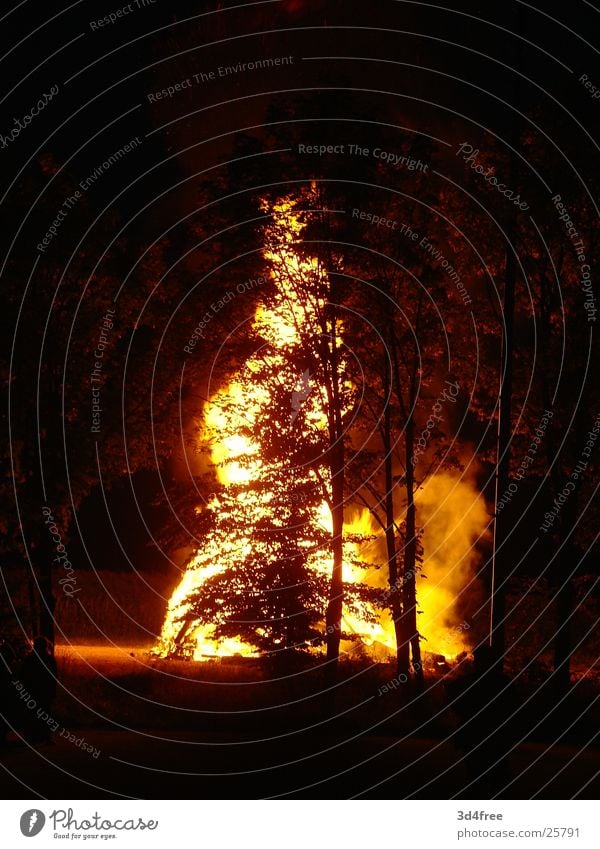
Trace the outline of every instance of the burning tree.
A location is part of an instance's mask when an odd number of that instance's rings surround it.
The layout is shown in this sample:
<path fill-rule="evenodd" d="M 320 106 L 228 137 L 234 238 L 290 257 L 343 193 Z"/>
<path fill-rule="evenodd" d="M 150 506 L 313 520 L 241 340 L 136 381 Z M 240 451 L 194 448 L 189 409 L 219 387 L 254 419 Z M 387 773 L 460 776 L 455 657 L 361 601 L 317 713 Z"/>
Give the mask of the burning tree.
<path fill-rule="evenodd" d="M 269 223 L 264 227 L 262 257 L 271 271 L 242 346 L 229 335 L 221 368 L 218 358 L 211 371 L 218 388 L 207 390 L 200 442 L 210 458 L 212 477 L 197 492 L 219 489 L 195 515 L 197 550 L 170 602 L 158 652 L 196 655 L 306 648 L 326 641 L 328 659 L 336 661 L 344 637 L 357 634 L 365 643 L 381 643 L 387 654 L 397 648 L 400 671 L 408 671 L 410 646 L 415 674 L 421 674 L 415 586 L 421 563 L 420 530 L 416 523 L 415 497 L 424 477 L 407 479 L 406 460 L 412 473 L 417 440 L 438 394 L 439 332 L 423 298 L 412 298 L 403 275 L 374 266 L 369 297 L 348 283 L 349 272 L 360 266 L 330 222 L 335 199 L 314 182 L 286 197 L 262 201 Z M 471 533 L 449 563 L 435 566 L 426 616 L 436 646 L 455 617 L 454 605 L 438 581 L 460 590 L 466 578 L 457 564 L 471 555 Z M 391 592 L 382 587 L 376 567 L 388 564 Z M 247 351 L 232 374 L 228 348 Z M 455 486 L 440 506 L 442 515 L 450 509 L 447 499 L 465 499 Z M 380 340 L 360 326 L 360 315 L 384 334 Z M 439 464 L 429 449 L 418 461 L 431 470 Z M 421 347 L 411 345 L 410 324 L 419 326 Z M 457 631 L 449 653 L 456 654 L 464 645 Z M 384 432 L 376 437 L 367 405 Z M 427 339 L 427 374 L 422 359 L 424 334 Z M 412 501 L 411 509 L 403 508 L 402 490 Z M 434 549 L 446 545 L 438 532 Z M 479 514 L 471 529 L 486 523 Z M 365 428 L 374 432 L 365 443 Z M 231 308 L 243 315 L 236 300 Z"/>
<path fill-rule="evenodd" d="M 348 378 L 342 335 L 343 328 L 332 299 L 329 279 L 316 257 L 301 257 L 296 248 L 303 231 L 302 214 L 288 197 L 272 209 L 273 222 L 266 228 L 266 257 L 271 266 L 274 286 L 268 301 L 258 308 L 252 327 L 254 351 L 233 381 L 213 394 L 205 406 L 202 448 L 209 453 L 221 487 L 200 512 L 206 538 L 170 603 L 169 614 L 162 637 L 162 650 L 213 654 L 215 640 L 228 650 L 257 650 L 304 649 L 326 640 L 328 659 L 335 660 L 339 653 L 344 601 L 347 616 L 367 621 L 375 615 L 367 602 L 373 591 L 358 581 L 344 581 L 343 566 L 355 567 L 354 548 L 360 540 L 356 534 L 344 534 L 344 451 L 347 422 L 353 411 L 355 391 Z"/>

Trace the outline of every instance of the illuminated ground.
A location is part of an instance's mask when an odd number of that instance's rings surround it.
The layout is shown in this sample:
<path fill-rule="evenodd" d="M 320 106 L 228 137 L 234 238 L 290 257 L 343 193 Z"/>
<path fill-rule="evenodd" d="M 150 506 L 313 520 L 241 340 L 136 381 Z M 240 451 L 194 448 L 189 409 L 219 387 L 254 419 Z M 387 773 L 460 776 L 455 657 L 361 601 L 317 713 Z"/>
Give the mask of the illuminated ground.
<path fill-rule="evenodd" d="M 386 668 L 353 668 L 340 688 L 337 707 L 340 716 L 332 723 L 319 716 L 319 693 L 312 693 L 303 676 L 279 681 L 265 680 L 256 667 L 154 661 L 140 648 L 72 646 L 58 648 L 60 689 L 55 714 L 74 737 L 71 741 L 55 734 L 54 744 L 32 749 L 14 744 L 0 755 L 0 791 L 4 798 L 42 797 L 61 799 L 125 797 L 144 798 L 260 798 L 283 795 L 302 797 L 346 798 L 362 794 L 373 798 L 452 798 L 467 784 L 460 751 L 451 743 L 451 727 L 439 699 L 441 683 L 429 680 L 431 694 L 414 712 L 399 710 L 395 695 L 377 698 L 373 691 Z M 598 750 L 586 746 L 597 733 L 597 723 L 591 714 L 578 739 L 562 738 L 560 746 L 534 741 L 519 746 L 512 761 L 516 779 L 507 796 L 514 798 L 570 798 L 597 798 L 600 788 Z M 97 757 L 74 743 L 75 738 L 98 751 Z M 415 732 L 426 711 L 435 718 Z M 552 739 L 557 739 L 567 726 L 561 725 Z"/>

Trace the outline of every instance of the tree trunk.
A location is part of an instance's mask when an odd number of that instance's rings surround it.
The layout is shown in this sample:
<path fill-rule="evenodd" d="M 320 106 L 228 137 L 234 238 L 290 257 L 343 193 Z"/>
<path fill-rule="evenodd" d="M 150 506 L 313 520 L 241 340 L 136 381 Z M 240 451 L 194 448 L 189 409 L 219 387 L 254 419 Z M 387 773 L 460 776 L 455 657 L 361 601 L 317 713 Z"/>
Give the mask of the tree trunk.
<path fill-rule="evenodd" d="M 406 474 L 405 478 L 407 503 L 406 522 L 406 530 L 403 589 L 403 599 L 404 617 L 410 641 L 412 666 L 417 684 L 417 689 L 421 689 L 423 684 L 423 672 L 417 621 L 416 579 L 417 553 L 416 526 L 416 511 L 414 499 L 414 424 L 412 410 L 406 423 L 405 434 L 406 458 Z"/>
<path fill-rule="evenodd" d="M 565 506 L 559 519 L 553 550 L 556 554 L 551 571 L 551 579 L 555 600 L 556 626 L 553 649 L 553 677 L 558 693 L 566 693 L 570 686 L 570 663 L 573 650 L 572 643 L 572 619 L 575 608 L 575 589 L 573 581 L 574 565 L 578 563 L 579 557 L 570 540 L 577 521 L 579 495 L 577 486 Z M 584 440 L 583 404 L 581 405 L 573 425 L 574 445 L 581 445 Z M 560 481 L 557 472 L 554 490 L 559 493 Z"/>
<path fill-rule="evenodd" d="M 401 605 L 402 609 L 401 628 L 401 639 L 410 649 L 417 690 L 421 690 L 423 685 L 423 671 L 417 622 L 416 577 L 417 553 L 416 526 L 416 510 L 414 498 L 414 417 L 416 372 L 409 379 L 409 403 L 405 405 L 400 382 L 400 372 L 396 338 L 392 332 L 390 339 L 393 368 L 392 378 L 395 392 L 404 420 L 405 470 L 405 486 L 407 505 L 405 525 L 406 529 L 403 564 Z"/>
<path fill-rule="evenodd" d="M 497 511 L 498 498 L 505 492 L 510 482 L 510 455 L 512 388 L 514 345 L 514 311 L 516 276 L 516 261 L 517 223 L 515 215 L 508 212 L 505 221 L 506 244 L 505 253 L 505 280 L 503 304 L 503 324 L 502 367 L 500 388 L 497 448 L 494 535 L 491 571 L 491 588 L 490 643 L 497 660 L 498 670 L 502 669 L 506 647 L 505 627 L 506 609 L 506 582 L 511 570 L 507 542 L 509 527 L 509 510 Z M 518 107 L 521 101 L 520 76 L 515 74 L 513 102 L 516 111 L 509 115 L 507 133 L 510 149 L 508 169 L 510 186 L 516 185 L 515 155 L 511 152 L 519 148 L 519 127 L 517 121 Z M 514 67 L 520 67 L 522 53 L 521 43 L 516 39 L 513 49 Z M 522 9 L 517 3 L 514 9 L 513 24 L 516 32 L 520 32 Z"/>
<path fill-rule="evenodd" d="M 39 616 L 37 634 L 46 637 L 54 646 L 55 636 L 55 624 L 54 615 L 56 600 L 53 590 L 53 558 L 54 554 L 51 544 L 47 538 L 46 529 L 42 528 L 41 535 L 35 546 L 31 548 L 31 560 L 34 570 L 34 580 L 38 582 L 39 605 Z"/>
<path fill-rule="evenodd" d="M 343 454 L 338 445 L 332 449 L 331 477 L 332 481 L 332 545 L 333 563 L 329 599 L 326 618 L 327 634 L 327 660 L 336 663 L 339 657 L 343 603 L 343 533 L 344 511 L 343 502 L 344 480 Z"/>
<path fill-rule="evenodd" d="M 52 571 L 51 558 L 45 557 L 40 569 L 40 592 L 41 596 L 39 633 L 48 639 L 53 647 L 55 640 L 55 623 L 54 614 L 56 602 L 52 587 Z"/>
<path fill-rule="evenodd" d="M 326 616 L 327 650 L 327 659 L 330 678 L 335 679 L 341 636 L 343 605 L 343 540 L 345 473 L 345 458 L 343 424 L 340 393 L 339 359 L 336 327 L 337 317 L 333 308 L 330 320 L 330 342 L 328 399 L 329 403 L 328 420 L 329 424 L 330 466 L 332 501 L 331 507 L 332 517 L 332 547 L 333 563 L 329 599 Z"/>
<path fill-rule="evenodd" d="M 509 240 L 506 250 L 505 275 L 505 285 L 503 305 L 504 331 L 502 350 L 502 373 L 499 402 L 495 505 L 510 483 L 510 452 L 512 385 L 514 338 L 514 308 L 516 273 L 516 265 L 513 246 L 515 233 L 513 225 L 507 232 Z M 508 560 L 508 547 L 506 543 L 510 526 L 508 520 L 511 511 L 504 510 L 499 513 L 496 506 L 495 513 L 492 567 L 492 582 L 490 629 L 491 646 L 500 665 L 505 653 L 506 581 L 510 571 L 510 564 Z"/>
<path fill-rule="evenodd" d="M 28 578 L 29 612 L 28 622 L 29 621 L 30 632 L 29 636 L 32 638 L 38 633 L 39 625 L 39 602 L 40 596 L 37 587 L 37 578 L 35 574 L 35 569 L 30 571 Z"/>
<path fill-rule="evenodd" d="M 399 579 L 399 575 L 395 531 L 395 515 L 393 493 L 394 483 L 393 478 L 392 445 L 391 435 L 392 419 L 391 405 L 389 399 L 391 386 L 389 362 L 385 356 L 385 361 L 383 434 L 385 485 L 385 513 L 386 517 L 385 530 L 386 545 L 388 562 L 388 573 L 390 597 L 390 606 L 394 627 L 396 643 L 397 672 L 401 681 L 403 676 L 409 677 L 409 641 L 406 635 L 402 615 L 402 590 Z"/>

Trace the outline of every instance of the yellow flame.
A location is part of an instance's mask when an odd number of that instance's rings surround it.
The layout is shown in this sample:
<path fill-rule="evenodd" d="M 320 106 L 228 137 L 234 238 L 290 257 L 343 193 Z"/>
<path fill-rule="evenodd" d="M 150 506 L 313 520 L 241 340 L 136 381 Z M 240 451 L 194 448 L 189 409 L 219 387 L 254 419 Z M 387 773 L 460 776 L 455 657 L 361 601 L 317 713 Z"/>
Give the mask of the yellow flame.
<path fill-rule="evenodd" d="M 265 251 L 266 258 L 271 262 L 277 285 L 277 294 L 272 303 L 259 305 L 254 318 L 253 327 L 269 346 L 271 363 L 283 372 L 285 364 L 284 349 L 299 346 L 301 327 L 315 317 L 322 304 L 313 300 L 312 305 L 301 304 L 293 284 L 293 280 L 307 280 L 320 273 L 316 258 L 303 259 L 296 254 L 292 245 L 303 227 L 299 216 L 292 211 L 290 204 L 283 202 L 272 210 L 278 237 L 277 245 Z M 257 478 L 263 465 L 258 441 L 242 434 L 241 430 L 251 431 L 260 411 L 270 399 L 268 390 L 255 381 L 244 381 L 232 380 L 227 387 L 213 394 L 204 411 L 204 440 L 209 434 L 211 460 L 220 483 L 225 485 L 249 483 Z M 156 651 L 162 655 L 171 654 L 180 648 L 184 654 L 190 644 L 195 645 L 192 655 L 195 660 L 228 654 L 256 655 L 253 647 L 240 640 L 214 640 L 214 626 L 205 625 L 186 619 L 191 605 L 185 599 L 209 578 L 225 570 L 229 557 L 233 554 L 240 560 L 250 552 L 249 540 L 231 552 L 229 540 L 222 540 L 213 552 L 205 547 L 192 558 L 169 602 L 166 617 Z M 253 507 L 258 515 L 265 508 L 268 495 L 262 494 L 262 501 L 255 494 Z M 312 411 L 314 422 L 323 421 L 316 404 L 308 399 L 307 410 Z M 213 498 L 206 507 L 218 509 L 218 498 Z M 248 503 L 249 495 L 243 492 L 237 498 Z M 253 372 L 252 357 L 245 365 L 246 370 Z"/>
<path fill-rule="evenodd" d="M 485 501 L 472 478 L 448 471 L 433 475 L 422 487 L 416 499 L 421 524 L 423 528 L 424 557 L 423 574 L 427 577 L 418 581 L 419 601 L 423 609 L 418 628 L 426 639 L 423 647 L 447 655 L 455 655 L 471 647 L 470 624 L 460 614 L 459 609 L 462 593 L 470 598 L 471 603 L 480 590 L 474 578 L 477 556 L 474 546 L 486 533 L 489 517 Z"/>
<path fill-rule="evenodd" d="M 418 617 L 418 629 L 425 638 L 424 650 L 452 657 L 470 646 L 468 627 L 456 610 L 456 599 L 472 577 L 476 558 L 473 546 L 487 524 L 488 516 L 483 498 L 472 481 L 447 472 L 434 475 L 417 494 L 418 517 L 425 530 L 423 576 L 417 583 L 422 615 Z M 320 273 L 316 258 L 300 258 L 293 246 L 303 226 L 299 217 L 285 201 L 272 210 L 278 234 L 278 243 L 264 251 L 272 266 L 278 292 L 271 303 L 258 306 L 253 326 L 268 343 L 274 365 L 285 368 L 284 349 L 298 346 L 303 325 L 315 319 L 322 304 L 312 303 L 301 302 L 290 280 L 317 278 Z M 269 391 L 257 381 L 232 380 L 227 387 L 214 393 L 204 411 L 204 440 L 209 434 L 212 460 L 221 485 L 245 484 L 257 478 L 263 468 L 259 442 L 239 431 L 251 432 L 260 410 L 269 400 Z M 238 639 L 215 640 L 213 626 L 201 624 L 191 618 L 188 596 L 211 577 L 225 570 L 229 558 L 243 559 L 250 552 L 250 540 L 208 540 L 203 549 L 192 558 L 170 600 L 156 652 L 164 656 L 193 645 L 192 656 L 195 661 L 232 653 L 255 657 L 254 647 Z M 344 579 L 387 588 L 386 569 L 369 570 L 369 563 L 385 563 L 385 539 L 367 509 L 349 509 L 344 528 L 348 534 L 373 536 L 369 543 L 346 543 L 347 555 L 344 565 Z M 381 612 L 373 623 L 344 612 L 343 629 L 360 636 L 361 643 L 378 659 L 395 653 L 394 627 L 388 610 Z M 237 496 L 258 515 L 268 506 L 268 495 L 244 494 Z M 308 397 L 306 415 L 311 424 L 323 427 L 325 420 L 319 404 Z M 323 500 L 316 519 L 327 531 L 333 529 L 329 506 Z M 322 556 L 313 567 L 327 574 L 331 569 L 331 559 Z M 207 506 L 219 509 L 217 497 Z M 342 647 L 351 652 L 356 645 L 345 643 Z M 349 560 L 365 562 L 364 570 Z M 252 358 L 244 367 L 253 371 Z M 237 426 L 232 429 L 232 414 Z"/>

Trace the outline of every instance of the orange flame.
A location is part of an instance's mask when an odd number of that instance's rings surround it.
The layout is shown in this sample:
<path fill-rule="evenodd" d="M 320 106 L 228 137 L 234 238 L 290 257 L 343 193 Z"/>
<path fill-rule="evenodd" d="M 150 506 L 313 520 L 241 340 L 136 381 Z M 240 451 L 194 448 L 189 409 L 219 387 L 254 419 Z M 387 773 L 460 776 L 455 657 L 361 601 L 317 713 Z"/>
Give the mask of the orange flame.
<path fill-rule="evenodd" d="M 424 554 L 423 577 L 418 580 L 419 601 L 424 613 L 419 617 L 419 630 L 426 640 L 424 650 L 452 656 L 469 647 L 468 623 L 461 622 L 454 602 L 472 578 L 476 557 L 473 545 L 487 527 L 488 515 L 484 501 L 472 480 L 446 472 L 434 475 L 417 494 L 418 515 L 424 527 Z M 225 570 L 229 557 L 244 558 L 250 551 L 251 539 L 209 538 L 188 564 L 170 600 L 156 653 L 164 657 L 192 645 L 191 657 L 196 660 L 234 654 L 257 656 L 254 647 L 238 639 L 214 640 L 214 627 L 191 620 L 189 595 L 211 577 Z M 204 411 L 204 434 L 221 436 L 211 441 L 211 459 L 223 487 L 253 481 L 264 471 L 259 442 L 239 432 L 249 433 L 262 406 L 269 402 L 269 390 L 259 382 L 239 379 L 213 394 Z M 284 375 L 286 366 L 283 350 L 299 345 L 299 332 L 305 322 L 311 321 L 310 304 L 301 303 L 289 279 L 309 279 L 320 274 L 316 258 L 302 258 L 294 251 L 294 241 L 302 229 L 301 220 L 284 201 L 272 211 L 283 237 L 276 248 L 265 250 L 279 293 L 271 304 L 258 306 L 253 326 L 269 344 L 274 363 Z M 384 537 L 367 510 L 356 510 L 346 519 L 346 532 L 374 537 L 368 544 L 346 543 L 350 559 L 365 562 L 364 570 L 347 560 L 344 565 L 344 579 L 386 588 L 385 570 L 369 570 L 369 563 L 385 563 Z M 376 658 L 386 658 L 395 653 L 395 635 L 389 612 L 383 611 L 374 623 L 346 614 L 343 621 L 344 630 L 359 635 L 361 644 Z M 300 390 L 306 419 L 319 428 L 326 422 L 316 398 Z M 258 514 L 269 507 L 264 496 L 246 493 L 237 496 Z M 323 501 L 316 518 L 323 527 L 331 530 L 331 516 L 327 504 Z M 326 556 L 313 563 L 314 568 L 329 573 L 332 565 Z M 342 648 L 349 652 L 356 649 L 356 643 L 343 643 Z M 208 506 L 218 508 L 218 499 L 214 497 Z M 252 357 L 244 367 L 252 373 Z"/>

